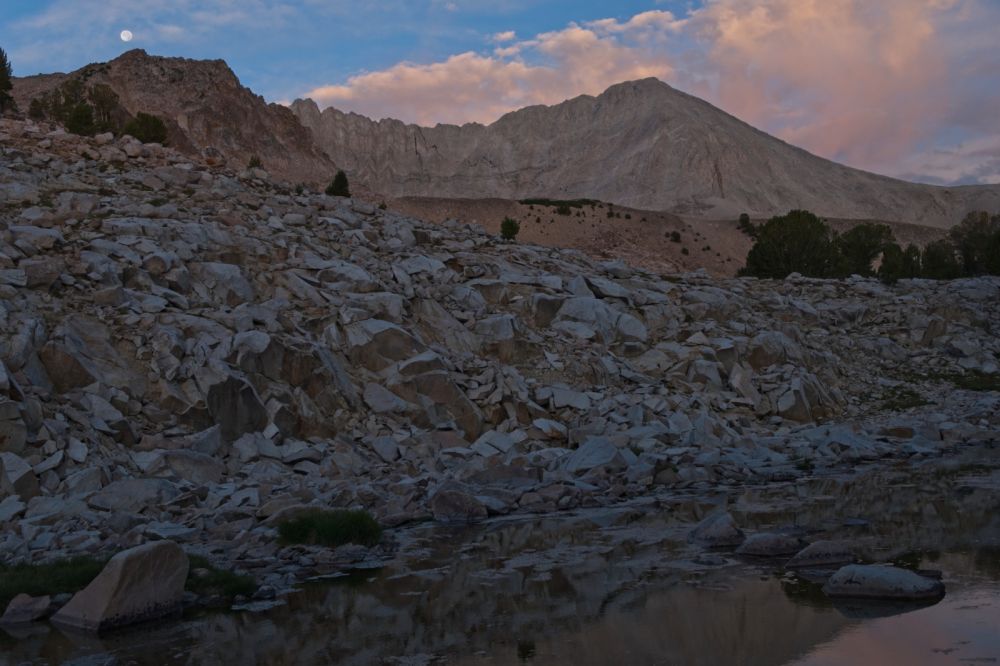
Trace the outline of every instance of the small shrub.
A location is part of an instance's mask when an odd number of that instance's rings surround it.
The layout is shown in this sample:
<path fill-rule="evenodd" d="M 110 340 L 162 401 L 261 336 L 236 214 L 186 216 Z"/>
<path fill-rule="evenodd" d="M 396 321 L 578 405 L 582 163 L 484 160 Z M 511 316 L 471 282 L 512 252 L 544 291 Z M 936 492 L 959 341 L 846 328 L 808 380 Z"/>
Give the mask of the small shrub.
<path fill-rule="evenodd" d="M 255 154 L 250 157 L 248 164 L 248 168 L 251 169 L 258 168 L 262 168 L 262 161 L 258 155 Z M 301 185 L 299 187 L 301 190 Z"/>
<path fill-rule="evenodd" d="M 505 217 L 501 223 L 500 230 L 501 237 L 505 240 L 509 241 L 513 241 L 519 233 L 520 225 L 517 221 L 509 217 Z"/>
<path fill-rule="evenodd" d="M 689 251 L 688 248 L 685 247 L 681 249 L 681 253 L 684 255 L 689 255 Z"/>
<path fill-rule="evenodd" d="M 383 201 L 379 204 L 378 208 L 381 210 L 387 210 L 388 207 L 385 201 Z"/>
<path fill-rule="evenodd" d="M 757 230 L 755 225 L 751 221 L 749 215 L 746 213 L 742 213 L 739 218 L 738 225 L 738 229 L 746 235 L 752 238 L 756 237 Z"/>
<path fill-rule="evenodd" d="M 682 242 L 682 238 L 680 232 L 675 230 L 670 233 L 670 240 L 675 243 L 679 243 Z"/>
<path fill-rule="evenodd" d="M 280 541 L 286 544 L 312 544 L 335 547 L 351 543 L 372 547 L 377 544 L 381 537 L 381 528 L 370 514 L 361 510 L 321 510 L 317 509 L 302 514 L 294 518 L 281 522 L 278 526 Z"/>
<path fill-rule="evenodd" d="M 165 125 L 161 119 L 156 116 L 139 111 L 135 118 L 126 123 L 122 130 L 123 134 L 130 135 L 143 143 L 154 143 L 165 144 L 167 139 L 167 130 Z"/>
<path fill-rule="evenodd" d="M 572 214 L 571 208 L 565 204 L 561 204 L 556 207 L 556 213 L 560 215 L 568 216 Z"/>
<path fill-rule="evenodd" d="M 630 214 L 626 213 L 628 214 L 625 214 L 625 219 L 630 220 L 632 219 Z"/>
<path fill-rule="evenodd" d="M 326 188 L 325 193 L 330 196 L 345 197 L 350 197 L 349 182 L 346 174 L 343 170 L 339 170 L 336 174 L 330 185 Z"/>

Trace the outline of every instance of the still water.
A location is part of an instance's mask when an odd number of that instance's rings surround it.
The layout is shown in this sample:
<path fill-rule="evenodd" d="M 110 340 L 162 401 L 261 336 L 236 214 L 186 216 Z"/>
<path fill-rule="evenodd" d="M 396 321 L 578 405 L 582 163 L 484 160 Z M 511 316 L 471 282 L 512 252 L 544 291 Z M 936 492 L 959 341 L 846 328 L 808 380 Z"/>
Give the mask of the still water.
<path fill-rule="evenodd" d="M 285 598 L 283 605 L 256 612 L 200 614 L 97 638 L 67 634 L 43 624 L 15 635 L 0 633 L 0 664 L 419 664 L 496 665 L 723 664 L 821 666 L 851 664 L 899 665 L 1000 663 L 1000 448 L 971 448 L 947 460 L 900 463 L 842 475 L 739 490 L 713 497 L 674 495 L 650 498 L 607 509 L 591 509 L 558 516 L 503 519 L 460 531 L 422 524 L 396 533 L 400 548 L 394 561 L 335 580 L 314 583 Z M 707 553 L 684 541 L 689 527 L 713 505 L 724 502 L 747 530 L 786 529 L 813 536 L 850 539 L 867 559 L 941 571 L 948 590 L 943 601 L 927 607 L 829 603 L 816 583 L 784 572 L 781 561 L 746 561 L 727 553 Z"/>

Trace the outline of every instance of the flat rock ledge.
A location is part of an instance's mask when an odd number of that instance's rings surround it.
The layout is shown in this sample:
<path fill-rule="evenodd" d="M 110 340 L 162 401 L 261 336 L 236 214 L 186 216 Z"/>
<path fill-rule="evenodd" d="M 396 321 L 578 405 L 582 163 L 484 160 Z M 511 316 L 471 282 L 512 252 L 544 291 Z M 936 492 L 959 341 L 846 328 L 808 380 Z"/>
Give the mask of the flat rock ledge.
<path fill-rule="evenodd" d="M 52 622 L 66 627 L 91 632 L 97 632 L 179 613 L 189 566 L 187 554 L 175 543 L 168 540 L 144 544 L 121 552 L 112 558 L 98 576 L 53 616 Z"/>

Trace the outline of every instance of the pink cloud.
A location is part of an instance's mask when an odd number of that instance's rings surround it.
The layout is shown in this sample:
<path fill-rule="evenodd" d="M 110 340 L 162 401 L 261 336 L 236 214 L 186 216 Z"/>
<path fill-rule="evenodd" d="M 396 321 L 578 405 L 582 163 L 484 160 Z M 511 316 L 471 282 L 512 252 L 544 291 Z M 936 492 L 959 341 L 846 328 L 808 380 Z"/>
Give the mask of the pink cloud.
<path fill-rule="evenodd" d="M 882 173 L 910 173 L 920 154 L 936 174 L 950 173 L 939 157 L 930 158 L 945 128 L 966 127 L 974 139 L 984 132 L 997 138 L 995 118 L 1000 101 L 996 72 L 982 74 L 983 62 L 996 62 L 994 26 L 1000 24 L 1000 3 L 992 0 L 709 0 L 680 19 L 667 11 L 645 11 L 626 20 L 601 19 L 521 39 L 509 31 L 491 36 L 492 54 L 462 53 L 435 63 L 400 63 L 382 71 L 357 74 L 341 85 L 324 86 L 306 93 L 324 107 L 329 105 L 378 118 L 392 117 L 420 124 L 490 122 L 509 111 L 531 104 L 553 104 L 580 94 L 596 94 L 616 82 L 654 76 L 707 99 L 753 125 L 818 154 Z M 982 173 L 983 181 L 992 178 L 986 166 L 996 159 L 975 163 L 968 134 L 944 147 L 963 159 L 962 173 Z"/>
<path fill-rule="evenodd" d="M 565 29 L 541 34 L 532 39 L 497 48 L 491 56 L 468 52 L 452 56 L 441 62 L 426 64 L 403 62 L 381 71 L 365 73 L 350 77 L 345 84 L 320 87 L 305 93 L 322 106 L 332 106 L 377 118 L 391 117 L 421 124 L 477 122 L 491 122 L 507 112 L 531 104 L 553 104 L 581 94 L 598 94 L 614 83 L 653 76 L 667 79 L 673 71 L 663 54 L 655 49 L 629 41 L 635 32 L 650 29 L 644 25 L 617 31 L 622 37 L 606 35 L 606 28 L 595 29 L 572 24 Z M 527 52 L 541 61 L 534 64 L 521 56 Z"/>

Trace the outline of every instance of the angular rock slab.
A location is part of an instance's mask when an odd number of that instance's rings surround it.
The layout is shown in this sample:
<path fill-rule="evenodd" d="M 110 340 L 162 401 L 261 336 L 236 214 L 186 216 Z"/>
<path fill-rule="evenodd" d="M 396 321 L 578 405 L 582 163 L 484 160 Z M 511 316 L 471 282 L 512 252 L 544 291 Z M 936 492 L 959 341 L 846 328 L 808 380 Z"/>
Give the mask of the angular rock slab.
<path fill-rule="evenodd" d="M 430 499 L 430 508 L 435 520 L 448 523 L 473 523 L 487 518 L 487 509 L 480 501 L 459 484 L 451 483 L 445 483 Z"/>
<path fill-rule="evenodd" d="M 6 610 L 0 620 L 0 625 L 7 625 L 29 623 L 45 617 L 51 604 L 50 596 L 33 597 L 22 593 L 14 597 L 8 605 Z"/>
<path fill-rule="evenodd" d="M 711 548 L 722 548 L 735 547 L 741 545 L 745 538 L 743 531 L 738 527 L 732 515 L 727 512 L 721 512 L 709 516 L 700 522 L 689 534 L 689 540 L 700 545 Z"/>
<path fill-rule="evenodd" d="M 944 585 L 941 581 L 922 576 L 912 571 L 891 566 L 877 565 L 849 565 L 841 568 L 830 578 L 823 588 L 823 592 L 829 597 L 899 601 L 923 601 L 941 599 L 945 593 Z"/>
<path fill-rule="evenodd" d="M 53 616 L 52 622 L 68 627 L 92 632 L 96 632 L 174 614 L 180 611 L 183 592 L 189 569 L 188 557 L 176 543 L 169 541 L 156 541 L 123 551 L 114 556 L 96 578 Z"/>

